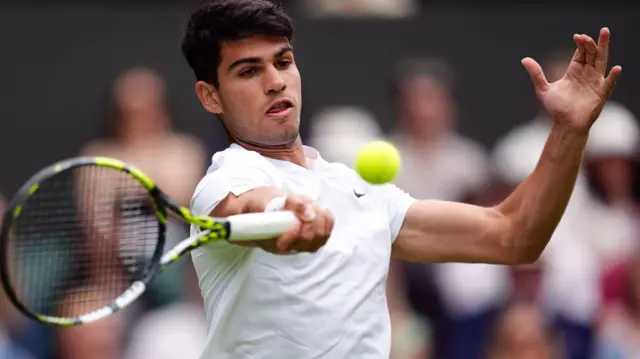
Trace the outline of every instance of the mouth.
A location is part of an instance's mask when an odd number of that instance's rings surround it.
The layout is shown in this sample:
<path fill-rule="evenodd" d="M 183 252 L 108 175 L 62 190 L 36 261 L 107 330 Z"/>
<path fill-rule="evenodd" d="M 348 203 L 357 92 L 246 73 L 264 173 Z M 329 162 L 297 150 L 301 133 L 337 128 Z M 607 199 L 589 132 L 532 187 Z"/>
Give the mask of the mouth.
<path fill-rule="evenodd" d="M 292 101 L 288 99 L 283 99 L 273 103 L 266 112 L 266 115 L 269 117 L 279 118 L 288 116 L 293 110 L 294 106 Z"/>

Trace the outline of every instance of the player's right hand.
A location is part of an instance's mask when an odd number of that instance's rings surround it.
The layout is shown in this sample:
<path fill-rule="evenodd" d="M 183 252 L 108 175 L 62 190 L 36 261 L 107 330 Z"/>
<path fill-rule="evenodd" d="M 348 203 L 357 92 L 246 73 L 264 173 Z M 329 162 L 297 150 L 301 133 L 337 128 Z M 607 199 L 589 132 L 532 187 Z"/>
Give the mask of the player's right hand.
<path fill-rule="evenodd" d="M 303 252 L 317 252 L 321 247 L 325 245 L 331 234 L 334 224 L 334 218 L 331 212 L 316 205 L 310 198 L 303 196 L 291 196 L 286 198 L 285 203 L 280 210 L 292 211 L 298 217 L 299 221 L 292 226 L 288 231 L 276 239 L 246 242 L 242 243 L 243 246 L 249 244 L 254 247 L 258 247 L 268 252 L 276 254 L 293 254 Z"/>
<path fill-rule="evenodd" d="M 280 211 L 292 211 L 298 217 L 299 221 L 292 226 L 288 231 L 278 238 L 271 240 L 244 242 L 243 245 L 250 244 L 254 247 L 258 247 L 268 252 L 276 254 L 294 254 L 302 252 L 308 252 L 315 253 L 327 243 L 333 229 L 333 214 L 327 209 L 322 208 L 315 204 L 310 198 L 303 196 L 289 196 L 286 200 Z"/>
<path fill-rule="evenodd" d="M 294 212 L 300 221 L 293 226 L 290 230 L 275 240 L 275 250 L 279 253 L 315 252 L 325 245 L 332 232 L 334 224 L 334 218 L 331 212 L 316 205 L 310 198 L 303 196 L 291 196 L 287 198 L 282 210 L 288 210 Z"/>

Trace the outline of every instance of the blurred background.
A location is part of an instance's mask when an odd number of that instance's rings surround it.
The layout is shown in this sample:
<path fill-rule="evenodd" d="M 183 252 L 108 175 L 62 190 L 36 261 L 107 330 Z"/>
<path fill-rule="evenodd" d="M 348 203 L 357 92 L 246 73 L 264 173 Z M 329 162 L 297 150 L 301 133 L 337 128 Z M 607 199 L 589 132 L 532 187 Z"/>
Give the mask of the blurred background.
<path fill-rule="evenodd" d="M 610 64 L 621 64 L 625 70 L 612 99 L 593 129 L 580 178 L 564 218 L 538 264 L 520 267 L 454 263 L 433 265 L 393 262 L 387 287 L 393 328 L 392 359 L 640 358 L 640 217 L 638 211 L 638 156 L 640 133 L 634 83 L 640 83 L 640 49 L 636 46 L 640 25 L 636 18 L 640 7 L 609 2 L 512 4 L 508 2 L 401 0 L 291 0 L 283 2 L 294 19 L 296 57 L 303 76 L 303 142 L 318 148 L 325 158 L 351 165 L 359 145 L 381 137 L 395 142 L 403 153 L 404 166 L 395 183 L 416 197 L 463 201 L 483 205 L 496 204 L 533 170 L 551 125 L 540 109 L 521 59 L 529 55 L 541 63 L 550 82 L 562 75 L 573 51 L 572 35 L 577 31 L 596 37 L 600 26 L 608 26 L 612 32 Z M 194 93 L 194 79 L 179 49 L 180 36 L 197 1 L 148 0 L 124 1 L 1 0 L 0 7 L 0 169 L 0 193 L 9 198 L 25 180 L 42 167 L 61 159 L 81 154 L 108 155 L 140 166 L 173 198 L 186 205 L 212 154 L 228 145 L 218 121 L 202 109 Z M 0 359 L 129 359 L 198 358 L 207 332 L 199 292 L 190 261 L 186 258 L 158 279 L 145 297 L 126 313 L 86 326 L 61 330 L 38 325 L 17 314 L 0 291 Z M 173 222 L 168 245 L 187 236 L 187 227 Z"/>

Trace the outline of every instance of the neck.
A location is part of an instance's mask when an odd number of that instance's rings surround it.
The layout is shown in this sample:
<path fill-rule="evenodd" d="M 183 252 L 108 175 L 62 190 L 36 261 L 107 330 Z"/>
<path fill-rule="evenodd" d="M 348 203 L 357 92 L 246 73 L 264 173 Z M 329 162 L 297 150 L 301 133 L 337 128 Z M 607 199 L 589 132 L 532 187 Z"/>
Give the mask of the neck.
<path fill-rule="evenodd" d="M 305 168 L 307 167 L 305 155 L 300 136 L 298 136 L 291 144 L 272 146 L 267 146 L 249 141 L 236 138 L 232 138 L 231 142 L 235 143 L 248 150 L 256 152 L 263 156 L 292 163 Z"/>

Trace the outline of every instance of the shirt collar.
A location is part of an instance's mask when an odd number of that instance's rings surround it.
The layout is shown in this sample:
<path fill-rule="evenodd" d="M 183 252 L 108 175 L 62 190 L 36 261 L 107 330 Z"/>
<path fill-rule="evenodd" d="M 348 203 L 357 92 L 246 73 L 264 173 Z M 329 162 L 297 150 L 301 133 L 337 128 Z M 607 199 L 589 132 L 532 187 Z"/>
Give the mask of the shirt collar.
<path fill-rule="evenodd" d="M 310 146 L 303 145 L 303 151 L 306 159 L 307 165 L 309 170 L 312 170 L 318 165 L 326 162 L 321 156 L 318 150 Z M 282 163 L 287 163 L 294 166 L 299 167 L 294 164 L 290 162 L 271 158 L 264 156 L 262 156 L 273 162 Z M 232 148 L 246 150 L 245 148 L 233 142 L 230 146 Z"/>

